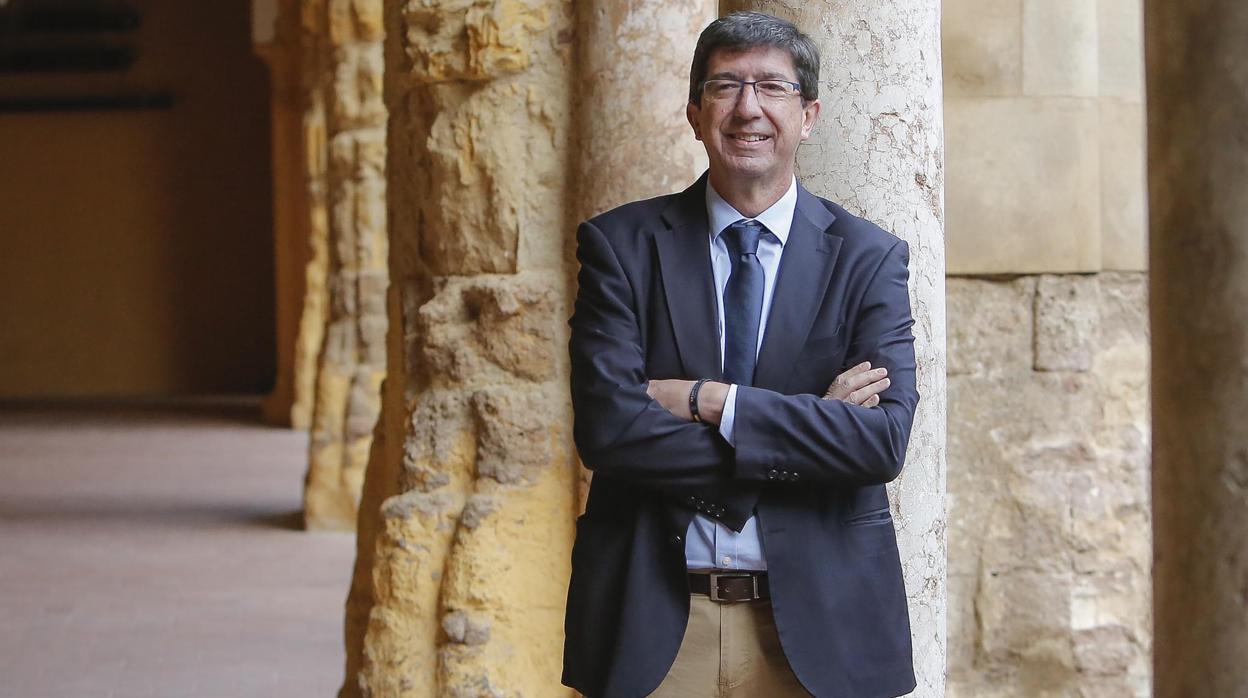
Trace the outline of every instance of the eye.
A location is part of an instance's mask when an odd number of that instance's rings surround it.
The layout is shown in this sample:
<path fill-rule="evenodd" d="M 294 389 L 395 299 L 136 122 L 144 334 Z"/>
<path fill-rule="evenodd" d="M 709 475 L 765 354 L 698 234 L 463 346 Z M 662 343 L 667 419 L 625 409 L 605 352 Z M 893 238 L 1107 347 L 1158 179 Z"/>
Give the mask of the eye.
<path fill-rule="evenodd" d="M 787 97 L 795 91 L 789 82 L 771 80 L 757 82 L 757 89 L 763 96 L 777 99 Z"/>
<path fill-rule="evenodd" d="M 708 80 L 704 86 L 704 93 L 713 98 L 721 98 L 733 95 L 740 90 L 740 83 L 729 80 Z"/>

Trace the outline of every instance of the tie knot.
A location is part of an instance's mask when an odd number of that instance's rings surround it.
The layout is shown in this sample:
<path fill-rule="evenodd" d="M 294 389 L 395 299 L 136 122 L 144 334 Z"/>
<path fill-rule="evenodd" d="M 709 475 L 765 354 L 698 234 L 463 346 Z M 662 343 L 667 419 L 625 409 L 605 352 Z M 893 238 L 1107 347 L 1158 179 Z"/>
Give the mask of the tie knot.
<path fill-rule="evenodd" d="M 730 225 L 724 232 L 725 242 L 731 255 L 735 258 L 744 255 L 756 255 L 760 239 L 766 228 L 756 220 L 748 220 L 742 219 Z"/>

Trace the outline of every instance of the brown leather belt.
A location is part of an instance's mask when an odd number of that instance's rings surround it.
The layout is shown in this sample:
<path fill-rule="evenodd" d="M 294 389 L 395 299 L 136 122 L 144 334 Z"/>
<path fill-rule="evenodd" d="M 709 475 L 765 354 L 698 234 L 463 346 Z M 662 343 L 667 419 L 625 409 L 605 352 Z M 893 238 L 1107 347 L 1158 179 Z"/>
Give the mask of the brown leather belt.
<path fill-rule="evenodd" d="M 712 601 L 728 603 L 744 601 L 770 599 L 768 577 L 767 572 L 733 571 L 713 571 L 709 572 L 688 572 L 689 586 L 691 593 L 709 596 Z"/>

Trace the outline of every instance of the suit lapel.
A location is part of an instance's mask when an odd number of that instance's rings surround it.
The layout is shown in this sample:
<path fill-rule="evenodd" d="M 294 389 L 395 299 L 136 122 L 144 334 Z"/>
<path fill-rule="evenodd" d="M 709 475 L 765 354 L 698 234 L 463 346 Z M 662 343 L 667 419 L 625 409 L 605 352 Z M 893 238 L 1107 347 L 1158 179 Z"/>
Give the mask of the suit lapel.
<path fill-rule="evenodd" d="M 824 298 L 843 241 L 841 237 L 825 233 L 835 220 L 835 216 L 811 194 L 799 185 L 798 198 L 791 229 L 782 256 L 766 329 L 755 373 L 754 386 L 780 391 L 784 389 Z"/>
<path fill-rule="evenodd" d="M 721 362 L 719 354 L 717 305 L 710 256 L 709 238 L 705 199 L 706 174 L 676 198 L 661 215 L 669 226 L 668 230 L 659 231 L 655 236 L 665 295 L 682 366 L 689 377 L 720 378 Z"/>

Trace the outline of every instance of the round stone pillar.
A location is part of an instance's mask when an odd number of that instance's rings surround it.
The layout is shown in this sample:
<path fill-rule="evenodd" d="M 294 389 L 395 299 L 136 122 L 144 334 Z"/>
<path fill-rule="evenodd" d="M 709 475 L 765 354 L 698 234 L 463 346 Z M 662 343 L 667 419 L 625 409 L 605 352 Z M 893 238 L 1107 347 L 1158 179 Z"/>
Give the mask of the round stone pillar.
<path fill-rule="evenodd" d="M 563 614 L 578 486 L 567 386 L 567 320 L 575 287 L 574 234 L 576 222 L 621 203 L 685 188 L 697 177 L 705 159 L 685 120 L 688 66 L 698 33 L 714 15 L 714 0 L 531 0 L 525 3 L 386 2 L 385 92 L 390 111 L 387 172 L 390 249 L 389 351 L 381 420 L 364 484 L 356 568 L 347 608 L 347 675 L 340 696 L 572 695 L 560 686 Z"/>
<path fill-rule="evenodd" d="M 1243 695 L 1248 682 L 1248 446 L 1248 246 L 1248 143 L 1244 129 L 1248 117 L 1248 6 L 1240 0 L 1147 0 L 1145 8 L 1149 149 L 1151 312 L 1153 366 L 1153 464 L 1155 643 L 1155 694 L 1158 698 Z"/>
<path fill-rule="evenodd" d="M 341 695 L 410 698 L 491 695 L 558 696 L 570 693 L 559 689 L 563 614 L 572 538 L 575 477 L 566 364 L 568 297 L 571 285 L 567 246 L 571 228 L 575 20 L 571 0 L 533 0 L 522 3 L 409 2 L 385 0 L 384 95 L 389 109 L 386 180 L 390 283 L 388 354 L 380 425 L 363 489 L 356 571 L 347 607 L 347 676 Z"/>
<path fill-rule="evenodd" d="M 822 56 L 820 98 L 824 107 L 812 138 L 798 150 L 798 178 L 810 189 L 906 240 L 911 250 L 909 287 L 914 314 L 920 400 L 903 473 L 890 489 L 909 598 L 917 688 L 914 696 L 944 696 L 946 601 L 945 488 L 946 434 L 942 75 L 939 0 L 810 0 L 800 3 L 781 0 L 721 0 L 721 13 L 753 9 L 789 19 L 818 43 Z"/>
<path fill-rule="evenodd" d="M 580 217 L 587 218 L 624 203 L 679 191 L 690 185 L 706 167 L 705 151 L 687 124 L 688 80 L 693 50 L 700 32 L 715 18 L 717 0 L 595 0 L 580 4 L 578 21 L 580 82 L 577 89 L 581 152 L 577 162 Z"/>
<path fill-rule="evenodd" d="M 578 194 L 575 213 L 578 222 L 623 204 L 685 189 L 707 168 L 704 146 L 694 138 L 685 116 L 691 58 L 700 31 L 716 17 L 717 0 L 594 0 L 578 6 L 578 57 L 580 82 L 576 91 L 581 150 L 576 162 Z M 592 473 L 580 467 L 579 492 L 582 508 Z M 643 146 L 637 146 L 639 134 L 645 134 Z"/>
<path fill-rule="evenodd" d="M 382 99 L 382 5 L 380 0 L 329 0 L 318 8 L 323 12 L 327 142 L 328 273 L 326 279 L 329 302 L 323 343 L 319 359 L 314 413 L 310 431 L 309 466 L 304 493 L 304 518 L 307 529 L 353 530 L 373 433 L 380 408 L 380 386 L 386 370 L 386 328 L 387 248 L 385 203 L 386 109 Z"/>

